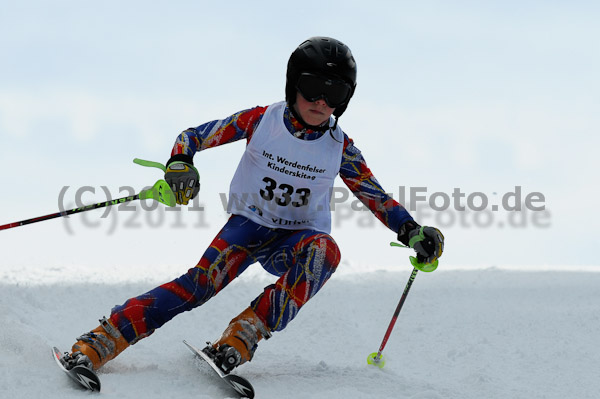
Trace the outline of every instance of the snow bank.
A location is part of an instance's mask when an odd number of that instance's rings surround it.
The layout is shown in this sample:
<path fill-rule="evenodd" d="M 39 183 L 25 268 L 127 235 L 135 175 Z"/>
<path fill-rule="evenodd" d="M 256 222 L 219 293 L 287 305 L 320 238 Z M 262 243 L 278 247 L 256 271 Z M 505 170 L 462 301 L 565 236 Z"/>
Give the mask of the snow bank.
<path fill-rule="evenodd" d="M 383 371 L 367 364 L 366 355 L 377 350 L 411 270 L 338 274 L 301 312 L 288 329 L 261 343 L 253 361 L 237 370 L 253 382 L 258 398 L 400 398 L 427 399 L 450 398 L 596 398 L 600 389 L 600 352 L 595 341 L 600 330 L 600 273 L 558 271 L 528 272 L 489 269 L 443 271 L 418 275 L 384 353 L 388 361 Z M 98 317 L 109 314 L 111 307 L 152 288 L 159 282 L 150 278 L 141 282 L 99 282 L 87 274 L 85 283 L 59 283 L 51 276 L 61 274 L 64 270 L 47 271 L 27 283 L 4 267 L 0 299 L 0 398 L 82 398 L 90 395 L 74 387 L 55 365 L 49 349 L 54 345 L 67 350 L 79 334 L 96 326 Z M 181 342 L 185 339 L 199 346 L 219 335 L 232 317 L 238 314 L 260 291 L 269 277 L 257 269 L 241 277 L 203 307 L 179 316 L 153 335 L 130 348 L 101 371 L 102 398 L 148 398 L 171 397 L 216 398 L 233 397 L 199 369 L 191 354 Z"/>

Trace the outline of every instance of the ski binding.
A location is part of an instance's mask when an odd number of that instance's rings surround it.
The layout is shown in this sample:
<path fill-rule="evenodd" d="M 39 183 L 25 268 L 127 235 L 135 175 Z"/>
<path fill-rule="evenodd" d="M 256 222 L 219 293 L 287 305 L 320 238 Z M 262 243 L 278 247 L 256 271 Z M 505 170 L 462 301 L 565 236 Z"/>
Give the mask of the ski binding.
<path fill-rule="evenodd" d="M 212 358 L 202 350 L 190 344 L 184 340 L 183 342 L 194 354 L 198 358 L 202 360 L 209 365 L 212 370 L 230 387 L 242 398 L 254 398 L 254 389 L 250 382 L 243 377 L 233 374 L 227 374 L 216 364 Z"/>
<path fill-rule="evenodd" d="M 62 361 L 63 355 L 60 350 L 53 346 L 53 355 L 54 359 L 58 365 L 71 379 L 75 381 L 83 387 L 89 390 L 99 392 L 101 387 L 100 381 L 96 373 L 92 370 L 86 367 L 80 365 L 76 366 L 68 370 L 63 360 Z"/>

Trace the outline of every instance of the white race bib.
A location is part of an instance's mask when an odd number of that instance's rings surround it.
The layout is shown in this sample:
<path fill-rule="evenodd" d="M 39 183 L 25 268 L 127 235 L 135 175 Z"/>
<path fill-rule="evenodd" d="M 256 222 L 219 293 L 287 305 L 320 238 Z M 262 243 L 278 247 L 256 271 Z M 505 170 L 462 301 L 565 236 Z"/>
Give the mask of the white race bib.
<path fill-rule="evenodd" d="M 285 126 L 283 118 L 286 102 L 279 102 L 268 107 L 250 141 L 241 159 L 230 186 L 228 212 L 245 216 L 261 225 L 273 228 L 296 229 L 312 229 L 328 233 L 331 229 L 331 219 L 329 205 L 334 181 L 340 169 L 343 146 L 343 131 L 338 127 L 329 131 L 316 140 L 308 141 L 294 137 Z"/>

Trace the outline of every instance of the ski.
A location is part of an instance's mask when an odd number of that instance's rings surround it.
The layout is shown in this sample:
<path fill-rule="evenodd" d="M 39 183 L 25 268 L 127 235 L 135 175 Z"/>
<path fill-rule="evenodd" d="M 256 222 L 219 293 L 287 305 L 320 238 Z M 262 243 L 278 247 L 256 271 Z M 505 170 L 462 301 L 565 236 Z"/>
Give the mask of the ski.
<path fill-rule="evenodd" d="M 70 369 L 66 368 L 63 360 L 62 359 L 63 355 L 60 350 L 53 346 L 53 356 L 56 362 L 61 369 L 74 381 L 75 381 L 83 387 L 89 390 L 99 392 L 101 387 L 99 378 L 96 373 L 92 370 L 83 366 L 76 366 Z"/>
<path fill-rule="evenodd" d="M 196 357 L 204 361 L 220 378 L 223 381 L 237 393 L 242 398 L 254 398 L 254 388 L 248 380 L 240 376 L 232 374 L 227 374 L 217 366 L 217 365 L 210 356 L 203 351 L 190 344 L 184 340 L 183 343 L 194 353 Z"/>

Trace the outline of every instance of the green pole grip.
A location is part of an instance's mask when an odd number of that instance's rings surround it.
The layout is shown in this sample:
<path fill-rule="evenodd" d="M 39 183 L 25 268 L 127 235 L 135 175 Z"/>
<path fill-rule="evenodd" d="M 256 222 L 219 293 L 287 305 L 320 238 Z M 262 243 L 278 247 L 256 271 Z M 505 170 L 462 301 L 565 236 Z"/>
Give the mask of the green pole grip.
<path fill-rule="evenodd" d="M 414 267 L 420 271 L 427 272 L 432 272 L 437 269 L 438 265 L 438 260 L 433 261 L 435 262 L 429 263 L 422 263 L 418 261 L 416 257 L 412 256 L 408 256 L 411 263 Z M 409 248 L 411 247 L 407 246 L 394 242 L 390 242 L 390 246 L 392 246 L 404 248 Z"/>
<path fill-rule="evenodd" d="M 134 158 L 133 162 L 139 165 L 147 167 L 153 167 L 161 169 L 164 172 L 166 172 L 166 167 L 162 164 L 158 162 L 151 161 L 139 159 L 140 158 Z"/>

